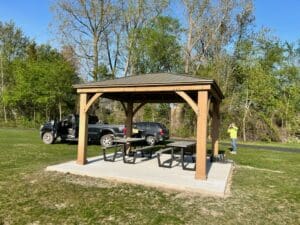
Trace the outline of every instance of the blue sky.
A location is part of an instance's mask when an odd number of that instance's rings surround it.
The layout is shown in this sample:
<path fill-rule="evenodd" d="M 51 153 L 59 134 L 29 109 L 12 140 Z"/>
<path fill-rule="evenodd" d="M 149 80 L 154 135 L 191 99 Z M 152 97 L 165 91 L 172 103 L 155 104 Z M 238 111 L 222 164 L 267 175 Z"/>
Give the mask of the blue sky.
<path fill-rule="evenodd" d="M 23 30 L 25 34 L 40 43 L 46 43 L 55 44 L 54 38 L 49 29 L 49 25 L 52 21 L 52 15 L 50 11 L 50 7 L 52 0 L 0 0 L 0 21 L 7 21 L 11 20 L 15 22 L 15 24 Z M 256 28 L 267 27 L 271 29 L 274 35 L 285 41 L 295 42 L 300 39 L 300 0 L 254 0 L 255 6 Z"/>

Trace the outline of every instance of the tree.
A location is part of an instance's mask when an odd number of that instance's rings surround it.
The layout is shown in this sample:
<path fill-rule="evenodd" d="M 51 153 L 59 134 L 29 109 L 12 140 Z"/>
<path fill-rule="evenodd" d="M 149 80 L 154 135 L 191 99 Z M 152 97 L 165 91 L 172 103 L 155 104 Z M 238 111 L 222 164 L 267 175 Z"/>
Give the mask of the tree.
<path fill-rule="evenodd" d="M 25 37 L 21 29 L 17 28 L 13 22 L 4 23 L 0 22 L 0 65 L 1 87 L 1 103 L 3 111 L 3 116 L 6 123 L 7 121 L 7 112 L 6 105 L 4 99 L 4 94 L 6 87 L 12 82 L 11 64 L 14 59 L 24 56 L 26 47 L 29 41 L 27 37 Z"/>
<path fill-rule="evenodd" d="M 123 45 L 124 52 L 123 50 L 124 76 L 136 74 L 136 70 L 135 66 L 139 56 L 135 54 L 137 49 L 136 42 L 138 42 L 140 29 L 144 28 L 149 22 L 161 14 L 164 9 L 168 6 L 169 2 L 168 0 L 163 0 L 159 1 L 155 0 L 120 0 L 119 7 L 121 27 L 122 29 L 122 38 L 124 41 Z"/>
<path fill-rule="evenodd" d="M 45 117 L 49 118 L 50 114 L 54 117 L 58 115 L 60 119 L 63 112 L 63 107 L 65 107 L 66 111 L 74 111 L 75 99 L 75 94 L 72 85 L 78 81 L 77 75 L 73 66 L 63 58 L 62 54 L 46 45 L 37 46 L 34 44 L 28 46 L 28 54 L 26 58 L 14 60 L 13 65 L 14 83 L 7 91 L 5 97 L 7 103 L 17 110 L 18 114 L 25 118 L 32 118 L 35 123 L 37 114 L 45 113 Z"/>
<path fill-rule="evenodd" d="M 240 125 L 244 142 L 249 139 L 260 140 L 286 140 L 293 130 L 289 124 L 293 119 L 297 117 L 296 108 L 293 99 L 297 99 L 298 93 L 293 92 L 295 86 L 299 80 L 299 70 L 294 64 L 296 49 L 292 48 L 289 49 L 286 44 L 283 44 L 275 38 L 271 38 L 270 32 L 263 31 L 259 33 L 240 39 L 235 48 L 234 59 L 232 74 L 232 84 L 231 91 L 228 92 L 226 102 L 228 106 L 222 109 L 228 110 L 225 118 L 236 121 Z"/>
<path fill-rule="evenodd" d="M 188 22 L 185 55 L 185 72 L 188 73 L 195 71 L 203 64 L 207 63 L 207 60 L 215 57 L 222 52 L 236 34 L 241 35 L 245 30 L 251 21 L 252 15 L 252 0 L 247 1 L 221 0 L 216 1 L 208 0 L 199 1 L 197 0 L 182 0 L 187 12 Z"/>
<path fill-rule="evenodd" d="M 107 31 L 114 19 L 114 8 L 110 0 L 57 0 L 53 6 L 53 9 L 58 27 L 58 32 L 61 37 L 62 42 L 67 45 L 74 46 L 74 48 L 79 57 L 86 61 L 88 65 L 92 62 L 92 77 L 94 81 L 101 79 L 101 74 L 99 74 L 100 50 Z"/>
<path fill-rule="evenodd" d="M 180 66 L 182 65 L 181 56 L 181 48 L 178 37 L 180 36 L 181 31 L 180 26 L 178 21 L 170 17 L 164 17 L 160 16 L 152 20 L 148 25 L 141 29 L 136 30 L 137 36 L 137 40 L 135 43 L 135 47 L 131 50 L 132 54 L 136 56 L 136 60 L 132 62 L 137 74 L 142 73 L 169 72 L 175 72 L 181 70 Z"/>

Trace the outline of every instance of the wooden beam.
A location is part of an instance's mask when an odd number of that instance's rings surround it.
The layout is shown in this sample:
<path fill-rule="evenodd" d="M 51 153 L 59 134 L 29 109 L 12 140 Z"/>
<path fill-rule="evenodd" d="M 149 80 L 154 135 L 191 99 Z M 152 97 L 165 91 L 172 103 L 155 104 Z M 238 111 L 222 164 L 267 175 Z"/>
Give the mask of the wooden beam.
<path fill-rule="evenodd" d="M 104 93 L 95 93 L 89 100 L 85 107 L 85 112 L 87 112 L 90 107 L 96 100 L 97 99 Z"/>
<path fill-rule="evenodd" d="M 88 124 L 87 114 L 85 110 L 87 103 L 87 95 L 86 93 L 82 93 L 81 95 L 80 93 L 80 106 L 79 125 L 79 133 L 78 144 L 77 159 L 77 163 L 82 165 L 86 164 L 86 158 L 87 144 L 87 140 L 88 130 L 87 132 Z"/>
<path fill-rule="evenodd" d="M 139 103 L 141 104 L 139 105 L 135 108 L 133 112 L 133 116 L 137 113 L 139 109 L 143 107 L 146 103 L 147 102 L 141 102 L 143 103 Z"/>
<path fill-rule="evenodd" d="M 137 98 L 132 98 L 132 101 L 135 103 L 185 103 L 186 101 L 179 96 L 178 97 L 176 96 L 178 98 L 174 98 L 158 99 L 149 99 L 141 98 L 139 100 L 138 96 Z M 115 97 L 107 96 L 103 96 L 103 98 L 107 98 L 113 100 L 121 102 L 124 102 L 127 101 L 123 98 L 119 98 L 114 96 Z"/>
<path fill-rule="evenodd" d="M 222 101 L 221 97 L 216 91 L 213 87 L 211 87 L 210 92 L 211 94 L 216 100 L 221 102 Z"/>
<path fill-rule="evenodd" d="M 198 107 L 197 105 L 190 96 L 183 91 L 176 91 L 176 93 L 186 101 L 191 107 L 194 111 L 197 116 L 198 114 Z"/>
<path fill-rule="evenodd" d="M 101 88 L 95 87 L 79 88 L 77 89 L 77 93 L 99 93 L 97 92 L 103 93 L 122 92 L 155 92 L 174 91 L 184 91 L 203 90 L 209 90 L 211 89 L 211 85 L 184 85 L 180 86 L 162 86 L 142 87 L 105 87 Z"/>
<path fill-rule="evenodd" d="M 206 155 L 207 127 L 207 117 L 208 109 L 207 111 L 208 101 L 208 92 L 206 91 L 199 91 L 198 94 L 198 105 L 197 126 L 197 135 L 196 156 L 196 168 L 195 179 L 199 179 L 204 180 L 207 178 L 206 171 Z"/>
<path fill-rule="evenodd" d="M 214 101 L 213 106 L 213 111 L 212 120 L 211 129 L 212 147 L 213 155 L 216 156 L 218 155 L 219 151 L 219 135 L 220 117 L 219 112 L 220 102 L 218 101 Z"/>

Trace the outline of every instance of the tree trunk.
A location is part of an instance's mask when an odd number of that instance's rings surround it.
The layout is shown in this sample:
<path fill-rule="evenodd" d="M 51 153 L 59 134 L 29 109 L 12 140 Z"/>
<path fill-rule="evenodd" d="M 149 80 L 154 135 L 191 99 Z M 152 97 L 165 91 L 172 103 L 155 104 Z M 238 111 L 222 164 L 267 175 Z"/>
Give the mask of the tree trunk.
<path fill-rule="evenodd" d="M 113 74 L 114 72 L 114 67 L 112 61 L 111 52 L 109 44 L 108 34 L 105 34 L 105 40 L 107 55 L 110 69 Z"/>
<path fill-rule="evenodd" d="M 60 100 L 58 105 L 59 111 L 59 119 L 61 122 L 62 118 L 62 105 Z"/>
<path fill-rule="evenodd" d="M 242 128 L 243 136 L 243 140 L 245 143 L 247 139 L 246 138 L 246 121 L 248 114 L 251 103 L 249 99 L 249 92 L 247 88 L 246 94 L 246 98 L 244 108 L 244 113 L 242 121 Z"/>
<path fill-rule="evenodd" d="M 185 67 L 185 73 L 189 73 L 189 70 L 191 58 L 191 50 L 192 34 L 192 30 L 193 28 L 191 15 L 189 15 L 189 24 L 188 37 L 186 49 Z"/>
<path fill-rule="evenodd" d="M 45 111 L 45 116 L 46 120 L 50 119 L 48 117 L 48 112 L 47 105 Z"/>
<path fill-rule="evenodd" d="M 125 123 L 126 127 L 126 137 L 131 137 L 132 135 L 132 127 L 133 111 L 133 102 L 128 102 L 127 107 L 126 119 Z"/>
<path fill-rule="evenodd" d="M 36 122 L 36 111 L 34 106 L 33 113 L 33 119 L 35 125 Z"/>
<path fill-rule="evenodd" d="M 289 97 L 288 95 L 285 109 L 285 125 L 284 125 L 286 130 L 287 130 L 289 125 L 288 124 L 288 119 L 289 105 Z"/>
<path fill-rule="evenodd" d="M 178 131 L 183 127 L 183 108 L 184 104 L 177 104 L 172 107 L 171 108 L 171 119 L 170 123 L 171 133 L 173 135 L 178 135 Z"/>
<path fill-rule="evenodd" d="M 7 122 L 7 115 L 6 108 L 4 102 L 4 71 L 3 62 L 3 58 L 1 55 L 1 65 L 0 63 L 1 67 L 1 92 L 2 98 L 3 110 L 4 120 L 6 124 Z"/>
<path fill-rule="evenodd" d="M 246 111 L 247 113 L 246 109 L 245 111 L 242 122 L 242 127 L 243 137 L 243 141 L 246 142 Z"/>
<path fill-rule="evenodd" d="M 99 63 L 98 65 L 99 56 L 98 45 L 98 41 L 99 37 L 96 35 L 94 35 L 93 40 L 93 77 L 94 81 L 97 81 L 98 79 L 98 71 Z"/>

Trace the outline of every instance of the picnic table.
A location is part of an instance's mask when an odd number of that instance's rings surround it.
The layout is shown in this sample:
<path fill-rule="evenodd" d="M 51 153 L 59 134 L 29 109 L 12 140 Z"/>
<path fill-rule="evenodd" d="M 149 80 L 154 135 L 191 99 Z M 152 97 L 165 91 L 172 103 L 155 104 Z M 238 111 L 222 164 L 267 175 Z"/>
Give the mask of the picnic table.
<path fill-rule="evenodd" d="M 152 151 L 153 147 L 151 146 L 141 147 L 133 149 L 132 148 L 132 143 L 144 142 L 145 140 L 145 138 L 117 138 L 113 140 L 114 145 L 103 149 L 104 160 L 107 161 L 115 161 L 115 160 L 117 153 L 118 152 L 122 152 L 123 160 L 124 163 L 127 163 L 134 164 L 136 159 L 136 155 L 139 150 L 142 154 L 143 155 L 145 150 L 150 152 L 150 157 L 152 157 Z M 106 155 L 106 150 L 110 149 L 111 148 L 115 148 L 115 150 L 112 159 L 108 159 Z M 132 160 L 128 160 L 125 155 L 129 155 L 129 157 L 131 152 L 132 153 L 133 159 Z"/>
<path fill-rule="evenodd" d="M 183 169 L 186 170 L 195 170 L 195 166 L 194 168 L 188 168 L 184 161 L 185 157 L 185 155 L 191 155 L 194 163 L 195 155 L 195 148 L 196 142 L 194 141 L 174 141 L 176 142 L 172 142 L 166 145 L 168 148 L 163 149 L 158 152 L 158 162 L 159 166 L 163 167 L 171 167 L 172 165 L 173 160 L 174 162 L 175 156 L 174 157 L 175 152 L 174 149 L 176 148 L 180 148 L 180 161 Z M 162 154 L 167 152 L 171 152 L 171 158 L 167 160 L 169 163 L 169 165 L 165 166 L 164 166 L 165 162 L 161 163 L 160 156 Z"/>
<path fill-rule="evenodd" d="M 145 138 L 115 138 L 113 141 L 114 143 L 126 145 L 137 142 L 141 142 L 145 141 Z"/>

